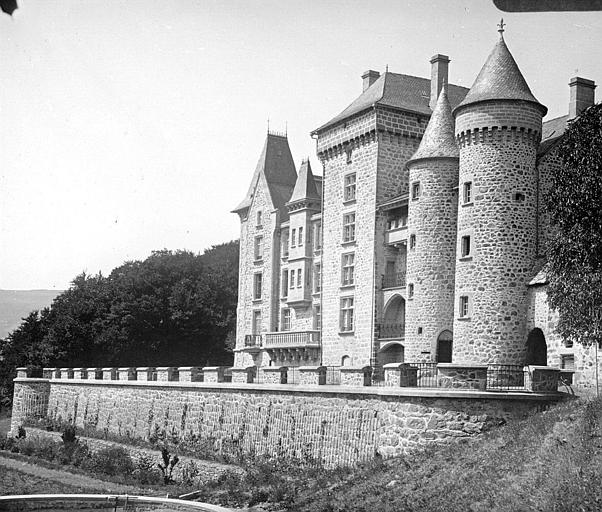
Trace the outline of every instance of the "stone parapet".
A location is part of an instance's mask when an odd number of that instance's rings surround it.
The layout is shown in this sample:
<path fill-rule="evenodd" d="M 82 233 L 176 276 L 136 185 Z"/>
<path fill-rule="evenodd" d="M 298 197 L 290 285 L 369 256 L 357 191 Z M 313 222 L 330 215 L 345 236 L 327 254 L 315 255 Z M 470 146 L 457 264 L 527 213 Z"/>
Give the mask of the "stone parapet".
<path fill-rule="evenodd" d="M 288 383 L 288 367 L 284 366 L 279 367 L 266 367 L 262 369 L 262 378 L 261 382 L 268 384 L 284 384 Z"/>
<path fill-rule="evenodd" d="M 561 369 L 544 366 L 527 366 L 525 374 L 525 387 L 527 391 L 542 393 L 558 391 L 558 385 L 560 370 Z"/>
<path fill-rule="evenodd" d="M 485 390 L 487 386 L 487 375 L 488 365 L 475 365 L 451 363 L 440 363 L 437 365 L 438 377 L 438 387 L 458 389 L 462 389 Z"/>
<path fill-rule="evenodd" d="M 118 378 L 118 369 L 115 367 L 104 367 L 103 369 L 102 367 L 103 375 L 103 380 L 117 380 Z"/>
<path fill-rule="evenodd" d="M 372 367 L 368 366 L 362 367 L 340 367 L 341 381 L 341 386 L 371 386 Z"/>
<path fill-rule="evenodd" d="M 43 368 L 43 378 L 49 379 L 54 378 L 55 378 L 56 368 L 52 367 L 46 367 L 48 368 Z"/>
<path fill-rule="evenodd" d="M 203 382 L 203 372 L 201 367 L 179 367 L 179 378 L 180 382 Z"/>
<path fill-rule="evenodd" d="M 224 366 L 215 366 L 213 367 L 204 367 L 203 370 L 204 378 L 204 382 L 208 383 L 213 382 L 224 382 L 225 372 L 228 367 Z"/>
<path fill-rule="evenodd" d="M 390 363 L 383 366 L 385 378 L 385 386 L 398 387 L 417 387 L 417 377 L 418 369 L 412 366 L 408 363 Z"/>
<path fill-rule="evenodd" d="M 136 371 L 137 371 L 137 381 L 153 381 L 157 380 L 157 375 L 155 367 L 138 367 Z"/>
<path fill-rule="evenodd" d="M 302 366 L 298 367 L 299 377 L 299 384 L 302 385 L 314 386 L 317 385 L 322 385 L 326 384 L 326 372 L 327 370 L 325 366 Z"/>
<path fill-rule="evenodd" d="M 242 368 L 232 368 L 232 382 L 241 384 L 242 383 L 254 383 L 257 373 L 257 367 L 253 366 Z M 223 381 L 217 381 L 222 383 Z"/>
<path fill-rule="evenodd" d="M 132 367 L 121 367 L 117 369 L 118 373 L 118 380 L 136 380 L 137 376 L 136 368 Z"/>
<path fill-rule="evenodd" d="M 175 381 L 179 381 L 179 374 L 178 367 L 157 367 L 156 370 L 157 377 L 157 381 L 162 382 Z"/>
<path fill-rule="evenodd" d="M 75 368 L 73 369 L 74 373 L 73 378 L 82 380 L 83 379 L 88 379 L 88 368 Z"/>
<path fill-rule="evenodd" d="M 17 378 L 27 378 L 28 376 L 28 372 L 26 367 L 20 367 L 16 369 L 17 374 Z"/>

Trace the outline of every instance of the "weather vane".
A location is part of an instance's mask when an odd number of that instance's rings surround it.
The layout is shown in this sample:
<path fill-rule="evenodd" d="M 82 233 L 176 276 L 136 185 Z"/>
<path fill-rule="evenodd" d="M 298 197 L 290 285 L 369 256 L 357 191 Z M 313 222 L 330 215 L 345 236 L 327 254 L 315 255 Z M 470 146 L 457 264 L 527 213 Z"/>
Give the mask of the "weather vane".
<path fill-rule="evenodd" d="M 503 34 L 504 30 L 504 26 L 506 25 L 503 20 L 503 18 L 501 18 L 501 20 L 499 24 L 498 25 L 498 32 L 501 34 Z"/>

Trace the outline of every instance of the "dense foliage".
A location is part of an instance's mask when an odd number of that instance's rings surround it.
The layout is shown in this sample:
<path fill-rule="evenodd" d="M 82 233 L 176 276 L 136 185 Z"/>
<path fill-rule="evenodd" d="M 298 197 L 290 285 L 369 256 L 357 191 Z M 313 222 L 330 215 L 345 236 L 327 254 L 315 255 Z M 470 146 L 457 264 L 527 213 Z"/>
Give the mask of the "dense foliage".
<path fill-rule="evenodd" d="M 563 164 L 554 172 L 552 187 L 546 199 L 547 207 L 555 231 L 548 248 L 548 275 L 549 281 L 548 294 L 550 305 L 560 312 L 558 331 L 566 339 L 585 344 L 590 344 L 601 339 L 600 313 L 602 309 L 602 103 L 586 109 L 577 119 L 571 122 L 558 148 Z"/>
<path fill-rule="evenodd" d="M 58 296 L 49 308 L 31 313 L 5 340 L 0 341 L 0 387 L 5 387 L 4 395 L 8 395 L 15 368 L 21 366 L 64 366 L 68 367 L 125 366 L 182 366 L 232 363 L 232 352 L 227 342 L 232 338 L 235 327 L 238 278 L 238 241 L 215 246 L 199 256 L 185 251 L 170 252 L 165 250 L 154 252 L 146 260 L 127 262 L 112 271 L 109 276 L 81 274 L 74 279 L 69 289 Z"/>

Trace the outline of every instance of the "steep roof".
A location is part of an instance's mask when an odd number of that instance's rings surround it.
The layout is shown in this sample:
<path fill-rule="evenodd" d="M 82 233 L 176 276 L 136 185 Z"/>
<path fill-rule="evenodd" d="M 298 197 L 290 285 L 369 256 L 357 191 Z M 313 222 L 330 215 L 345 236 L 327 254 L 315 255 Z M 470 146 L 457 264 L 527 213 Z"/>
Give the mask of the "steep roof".
<path fill-rule="evenodd" d="M 288 203 L 289 204 L 299 201 L 310 200 L 319 201 L 319 196 L 309 160 L 308 158 L 302 162 L 299 171 L 294 189 Z"/>
<path fill-rule="evenodd" d="M 287 202 L 296 183 L 297 176 L 287 137 L 283 135 L 272 133 L 268 133 L 249 188 L 244 200 L 231 212 L 236 213 L 250 207 L 260 175 L 264 177 L 274 208 L 280 208 Z"/>
<path fill-rule="evenodd" d="M 432 114 L 419 146 L 417 150 L 408 163 L 416 160 L 428 158 L 459 158 L 459 152 L 454 135 L 454 122 L 447 94 L 447 85 L 444 85 L 440 93 L 434 110 Z"/>
<path fill-rule="evenodd" d="M 464 100 L 453 110 L 457 111 L 461 107 L 483 101 L 498 100 L 518 100 L 531 102 L 539 106 L 544 116 L 547 111 L 546 107 L 539 103 L 532 93 L 517 64 L 505 43 L 502 32 L 500 32 L 500 36 Z"/>
<path fill-rule="evenodd" d="M 566 115 L 543 122 L 542 127 L 542 139 L 538 151 L 538 155 L 542 155 L 549 151 L 566 131 L 568 122 L 568 115 Z"/>
<path fill-rule="evenodd" d="M 339 114 L 323 125 L 316 129 L 313 133 L 318 132 L 345 119 L 374 106 L 379 105 L 427 115 L 432 114 L 429 106 L 431 89 L 430 79 L 389 72 L 385 72 L 367 89 L 346 108 Z M 449 100 L 453 108 L 461 102 L 468 90 L 467 88 L 450 84 L 448 91 Z"/>

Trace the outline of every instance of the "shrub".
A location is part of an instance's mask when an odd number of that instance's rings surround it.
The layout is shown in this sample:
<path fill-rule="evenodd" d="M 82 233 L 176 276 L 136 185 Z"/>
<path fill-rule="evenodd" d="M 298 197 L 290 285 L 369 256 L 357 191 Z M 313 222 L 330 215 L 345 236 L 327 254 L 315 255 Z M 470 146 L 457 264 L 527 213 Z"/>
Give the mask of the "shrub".
<path fill-rule="evenodd" d="M 128 475 L 134 472 L 135 468 L 132 460 L 128 452 L 123 447 L 109 447 L 101 449 L 90 457 L 83 461 L 81 468 L 94 472 L 112 476 L 119 475 Z"/>
<path fill-rule="evenodd" d="M 62 438 L 64 444 L 72 444 L 77 442 L 76 431 L 76 427 L 73 425 L 67 425 L 63 427 L 63 430 L 61 438 Z"/>
<path fill-rule="evenodd" d="M 24 439 L 26 436 L 26 431 L 25 429 L 22 425 L 18 427 L 18 432 L 16 438 L 19 439 Z"/>
<path fill-rule="evenodd" d="M 135 467 L 134 476 L 141 484 L 151 484 L 153 485 L 161 483 L 161 475 L 156 467 L 154 456 L 142 452 L 137 458 L 135 462 Z"/>
<path fill-rule="evenodd" d="M 161 455 L 163 464 L 159 463 L 158 466 L 163 476 L 164 483 L 167 485 L 174 482 L 172 477 L 174 466 L 179 462 L 179 457 L 176 455 L 171 456 L 167 448 L 163 447 L 161 450 Z"/>
<path fill-rule="evenodd" d="M 36 456 L 48 461 L 53 461 L 58 458 L 59 452 L 59 444 L 50 439 L 42 437 L 34 437 L 32 438 L 26 438 L 18 439 L 16 445 L 17 450 L 13 450 L 28 456 Z"/>

